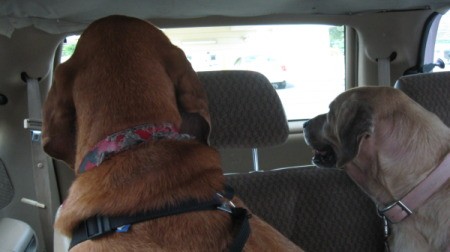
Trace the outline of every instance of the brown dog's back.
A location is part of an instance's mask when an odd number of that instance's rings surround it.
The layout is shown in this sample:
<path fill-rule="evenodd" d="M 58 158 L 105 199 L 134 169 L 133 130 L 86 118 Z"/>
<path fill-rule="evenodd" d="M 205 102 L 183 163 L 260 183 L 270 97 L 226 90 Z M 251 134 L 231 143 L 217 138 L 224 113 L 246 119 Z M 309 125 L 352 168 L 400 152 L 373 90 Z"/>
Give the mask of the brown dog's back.
<path fill-rule="evenodd" d="M 58 67 L 55 73 L 55 80 L 44 106 L 43 144 L 45 150 L 53 157 L 63 160 L 76 170 L 77 175 L 55 225 L 63 233 L 70 236 L 73 230 L 81 221 L 96 215 L 110 216 L 131 215 L 172 205 L 191 199 L 201 201 L 209 200 L 224 188 L 224 181 L 218 152 L 206 144 L 210 128 L 210 122 L 205 92 L 194 71 L 181 50 L 173 45 L 161 31 L 145 21 L 121 16 L 112 16 L 97 21 L 90 25 L 82 35 L 72 58 Z M 223 211 L 197 211 L 133 224 L 128 233 L 115 233 L 93 240 L 89 240 L 76 245 L 73 250 L 82 251 L 226 251 L 233 237 L 234 232 L 230 215 Z M 113 155 L 91 170 L 81 173 L 80 166 L 86 155 L 99 141 L 116 132 L 143 124 L 159 125 L 163 123 L 173 125 L 177 134 L 186 133 L 193 135 L 194 139 L 177 140 L 167 139 L 150 140 Z M 267 224 L 255 216 L 250 220 L 251 233 L 245 247 L 249 251 L 300 251 L 296 246 Z M 239 207 L 244 205 L 235 198 Z"/>

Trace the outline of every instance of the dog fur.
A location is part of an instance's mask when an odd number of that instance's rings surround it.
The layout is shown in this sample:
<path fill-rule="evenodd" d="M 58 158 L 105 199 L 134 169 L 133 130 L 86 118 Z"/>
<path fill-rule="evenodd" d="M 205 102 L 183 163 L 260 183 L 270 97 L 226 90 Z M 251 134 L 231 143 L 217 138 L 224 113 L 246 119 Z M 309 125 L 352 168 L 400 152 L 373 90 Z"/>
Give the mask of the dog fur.
<path fill-rule="evenodd" d="M 212 195 L 223 190 L 225 180 L 220 165 L 219 153 L 207 145 L 210 123 L 206 95 L 195 73 L 182 50 L 173 45 L 161 31 L 149 23 L 135 18 L 120 16 L 110 16 L 96 21 L 87 28 L 80 38 L 73 56 L 66 62 L 58 66 L 55 72 L 54 81 L 43 108 L 43 143 L 45 151 L 54 158 L 63 160 L 76 171 L 77 175 L 54 226 L 62 233 L 70 237 L 73 229 L 83 220 L 97 214 L 109 216 L 129 215 L 148 210 L 156 209 L 188 199 L 209 200 Z M 229 214 L 219 211 L 201 211 L 161 218 L 136 224 L 126 233 L 114 233 L 95 240 L 89 240 L 73 247 L 71 251 L 226 251 L 232 239 L 232 226 Z M 112 133 L 146 123 L 172 123 L 184 133 L 194 135 L 197 140 L 165 140 L 151 141 L 115 155 L 93 170 L 79 174 L 78 168 L 83 158 L 96 143 Z M 244 251 L 302 251 L 298 247 L 254 214 L 250 220 L 251 234 L 245 246 Z M 238 206 L 245 206 L 236 196 L 232 201 Z"/>
<path fill-rule="evenodd" d="M 343 168 L 376 203 L 382 205 L 400 199 L 425 178 L 439 165 L 450 150 L 450 129 L 434 114 L 426 110 L 399 90 L 387 87 L 363 87 L 352 89 L 341 94 L 331 103 L 329 113 L 317 116 L 304 124 L 305 141 L 315 150 L 314 163 L 319 166 Z M 445 251 L 450 245 L 450 182 L 448 179 L 444 185 L 410 216 L 401 222 L 392 225 L 392 234 L 389 240 L 391 251 Z"/>

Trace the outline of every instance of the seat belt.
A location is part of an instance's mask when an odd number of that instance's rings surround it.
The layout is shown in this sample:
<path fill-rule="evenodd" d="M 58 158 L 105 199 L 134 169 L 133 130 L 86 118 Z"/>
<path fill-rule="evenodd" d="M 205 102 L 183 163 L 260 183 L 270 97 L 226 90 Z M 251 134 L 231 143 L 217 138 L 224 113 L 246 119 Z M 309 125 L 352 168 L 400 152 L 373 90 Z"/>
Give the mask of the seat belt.
<path fill-rule="evenodd" d="M 390 69 L 390 65 L 392 61 L 396 58 L 397 54 L 398 53 L 394 52 L 388 57 L 384 58 L 377 58 L 378 70 L 378 85 L 381 86 L 391 86 L 391 82 L 390 78 L 391 76 Z"/>
<path fill-rule="evenodd" d="M 390 86 L 390 58 L 379 58 L 378 61 L 378 85 L 381 86 Z"/>
<path fill-rule="evenodd" d="M 36 196 L 36 200 L 24 198 L 21 201 L 26 204 L 32 205 L 38 208 L 42 234 L 44 241 L 44 246 L 39 250 L 53 251 L 53 224 L 55 215 L 60 202 L 53 163 L 49 156 L 44 153 L 41 142 L 41 134 L 42 120 L 41 111 L 42 107 L 39 83 L 40 78 L 30 78 L 24 71 L 21 75 L 22 80 L 27 84 L 28 110 L 28 118 L 24 120 L 24 128 L 30 131 L 31 141 L 31 147 L 32 165 L 34 184 Z"/>

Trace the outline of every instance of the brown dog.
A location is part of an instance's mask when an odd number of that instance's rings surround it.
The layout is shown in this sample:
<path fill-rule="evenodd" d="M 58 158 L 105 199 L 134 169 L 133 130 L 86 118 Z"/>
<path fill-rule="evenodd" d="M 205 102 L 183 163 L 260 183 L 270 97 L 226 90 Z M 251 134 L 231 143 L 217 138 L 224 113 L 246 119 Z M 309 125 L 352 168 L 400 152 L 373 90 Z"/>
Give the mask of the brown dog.
<path fill-rule="evenodd" d="M 169 39 L 157 28 L 145 21 L 123 16 L 111 16 L 97 21 L 90 25 L 81 36 L 73 56 L 57 68 L 52 86 L 44 105 L 43 142 L 45 151 L 53 157 L 64 161 L 74 169 L 77 175 L 55 225 L 58 230 L 70 237 L 85 219 L 97 216 L 131 216 L 146 212 L 170 208 L 186 202 L 208 202 L 224 190 L 224 180 L 217 151 L 206 144 L 210 128 L 206 96 L 201 84 L 182 51 L 170 43 Z M 227 251 L 232 243 L 236 232 L 231 215 L 226 211 L 213 209 L 177 214 L 136 223 L 126 233 L 113 232 L 75 245 L 71 251 Z M 266 223 L 254 216 L 250 220 L 250 235 L 245 244 L 245 251 L 300 251 L 300 249 Z M 233 208 L 228 200 L 220 199 L 227 211 Z M 233 198 L 237 206 L 243 206 L 239 199 Z"/>
<path fill-rule="evenodd" d="M 400 91 L 389 87 L 365 87 L 350 90 L 339 95 L 330 105 L 330 110 L 327 114 L 319 115 L 304 124 L 305 141 L 316 151 L 313 161 L 317 166 L 343 168 L 362 189 L 381 207 L 399 200 L 408 201 L 407 207 L 415 206 L 411 215 L 404 213 L 408 210 L 401 208 L 399 203 L 394 203 L 392 210 L 398 211 L 398 216 L 387 209 L 382 209 L 392 222 L 399 222 L 392 225 L 392 236 L 388 239 L 392 251 L 445 251 L 449 248 L 450 236 L 450 181 L 447 176 L 450 172 L 450 129 L 436 116 L 423 108 Z M 432 191 L 421 191 L 411 199 L 412 191 L 423 190 L 424 178 L 435 178 L 427 182 L 429 187 L 436 186 Z M 428 193 L 430 197 L 420 198 Z"/>

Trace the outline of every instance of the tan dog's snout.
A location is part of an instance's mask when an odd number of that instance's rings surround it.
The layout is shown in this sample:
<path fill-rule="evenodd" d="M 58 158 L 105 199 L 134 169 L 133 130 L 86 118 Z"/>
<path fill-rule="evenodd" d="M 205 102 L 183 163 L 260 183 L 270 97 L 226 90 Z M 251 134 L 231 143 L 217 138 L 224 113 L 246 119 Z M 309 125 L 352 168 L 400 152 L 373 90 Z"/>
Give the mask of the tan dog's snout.
<path fill-rule="evenodd" d="M 371 132 L 372 128 L 372 121 L 373 113 L 372 109 L 364 99 L 355 99 L 348 93 L 344 93 L 336 98 L 330 105 L 330 111 L 326 114 L 322 114 L 308 121 L 304 125 L 304 135 L 306 143 L 314 149 L 313 163 L 322 167 L 340 167 L 344 165 L 357 155 L 361 141 L 365 136 Z"/>
<path fill-rule="evenodd" d="M 336 156 L 334 151 L 330 143 L 325 139 L 324 134 L 324 127 L 326 120 L 327 114 L 322 114 L 304 123 L 303 127 L 304 137 L 307 144 L 314 150 L 313 153 L 312 163 L 320 167 L 332 168 L 336 166 Z"/>
<path fill-rule="evenodd" d="M 326 119 L 326 114 L 322 114 L 320 115 L 307 121 L 303 124 L 305 139 L 308 145 L 311 145 L 316 147 L 320 149 L 320 145 L 325 145 L 324 139 L 322 137 L 323 134 L 319 134 L 321 132 Z"/>

